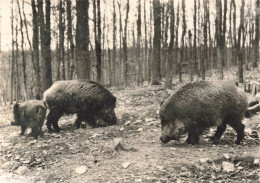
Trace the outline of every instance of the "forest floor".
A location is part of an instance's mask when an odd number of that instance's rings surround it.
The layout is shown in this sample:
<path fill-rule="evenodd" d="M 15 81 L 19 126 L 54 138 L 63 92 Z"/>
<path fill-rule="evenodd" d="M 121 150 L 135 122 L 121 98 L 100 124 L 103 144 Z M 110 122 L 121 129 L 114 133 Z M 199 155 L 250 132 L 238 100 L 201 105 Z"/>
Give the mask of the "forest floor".
<path fill-rule="evenodd" d="M 117 98 L 116 112 L 118 119 L 118 125 L 106 127 L 74 129 L 73 124 L 76 116 L 65 116 L 60 119 L 59 124 L 62 129 L 61 133 L 48 133 L 45 124 L 43 130 L 45 135 L 36 140 L 28 136 L 29 129 L 26 136 L 19 136 L 20 128 L 15 126 L 9 126 L 12 119 L 12 106 L 5 106 L 0 108 L 0 183 L 24 182 L 33 183 L 44 183 L 63 182 L 70 183 L 93 182 L 188 182 L 260 182 L 260 172 L 259 168 L 260 150 L 259 142 L 260 130 L 260 114 L 256 115 L 249 119 L 244 119 L 242 123 L 246 124 L 245 137 L 241 145 L 235 145 L 236 132 L 228 127 L 220 143 L 215 146 L 208 138 L 213 135 L 215 128 L 210 129 L 201 136 L 199 144 L 194 146 L 185 144 L 186 135 L 179 141 L 172 141 L 165 145 L 161 144 L 159 139 L 161 131 L 159 118 L 158 114 L 161 102 L 165 100 L 177 87 L 173 90 L 164 91 L 162 86 L 145 86 L 122 90 L 110 89 Z"/>

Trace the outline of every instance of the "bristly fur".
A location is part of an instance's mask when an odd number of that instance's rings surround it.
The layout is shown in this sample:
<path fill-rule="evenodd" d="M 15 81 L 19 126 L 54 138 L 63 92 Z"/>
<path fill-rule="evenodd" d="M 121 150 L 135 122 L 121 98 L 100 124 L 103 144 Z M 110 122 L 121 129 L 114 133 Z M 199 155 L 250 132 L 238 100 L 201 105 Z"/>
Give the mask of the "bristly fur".
<path fill-rule="evenodd" d="M 198 82 L 191 83 L 182 87 L 177 91 L 168 99 L 164 103 L 161 107 L 160 112 L 160 116 L 162 124 L 162 133 L 164 133 L 164 128 L 169 123 L 173 123 L 171 131 L 176 133 L 176 123 L 183 123 L 189 134 L 188 142 L 197 143 L 199 135 L 207 128 L 215 125 L 219 126 L 218 134 L 215 136 L 218 140 L 228 124 L 233 127 L 237 132 L 239 137 L 237 143 L 241 141 L 244 135 L 244 127 L 241 122 L 243 118 L 248 105 L 246 95 L 235 86 L 232 82 L 224 81 L 216 81 L 212 82 L 208 81 L 200 81 Z M 171 133 L 170 136 L 175 137 L 180 135 Z M 165 139 L 169 140 L 169 136 Z"/>
<path fill-rule="evenodd" d="M 21 126 L 21 135 L 24 135 L 26 128 L 29 127 L 33 130 L 32 131 L 31 133 L 34 138 L 37 139 L 38 137 L 42 132 L 42 128 L 46 115 L 46 108 L 42 101 L 38 100 L 31 100 L 20 104 L 16 103 L 13 107 L 14 122 L 11 122 L 11 125 L 16 125 Z"/>
<path fill-rule="evenodd" d="M 50 111 L 47 117 L 47 126 L 50 132 L 51 130 L 52 132 L 51 125 L 53 125 L 55 131 L 59 131 L 58 122 L 59 118 L 64 114 L 77 114 L 77 119 L 75 123 L 78 129 L 82 121 L 86 121 L 89 125 L 94 126 L 96 125 L 96 118 L 100 118 L 106 121 L 110 124 L 115 124 L 116 120 L 116 117 L 114 113 L 114 109 L 116 106 L 116 97 L 113 96 L 111 92 L 106 89 L 98 83 L 92 81 L 80 80 L 70 80 L 68 81 L 56 81 L 49 89 L 44 92 L 44 100 Z M 113 118 L 110 123 L 111 117 Z"/>

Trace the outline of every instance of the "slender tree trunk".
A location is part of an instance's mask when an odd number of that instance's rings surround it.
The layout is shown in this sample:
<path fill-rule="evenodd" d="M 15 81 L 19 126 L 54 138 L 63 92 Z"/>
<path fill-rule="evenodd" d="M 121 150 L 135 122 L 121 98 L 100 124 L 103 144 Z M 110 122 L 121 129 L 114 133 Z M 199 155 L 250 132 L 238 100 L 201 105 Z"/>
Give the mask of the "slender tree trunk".
<path fill-rule="evenodd" d="M 116 77 L 115 79 L 116 74 L 115 73 L 117 68 L 116 67 L 116 46 L 117 48 L 116 43 L 117 45 L 116 40 L 116 33 L 117 29 L 116 24 L 116 17 L 115 4 L 115 0 L 113 0 L 113 49 L 112 58 L 113 64 L 112 62 L 113 72 L 110 73 L 113 74 L 112 80 L 112 84 L 115 85 L 115 83 Z"/>
<path fill-rule="evenodd" d="M 151 71 L 151 85 L 159 85 L 161 81 L 160 64 L 161 56 L 160 56 L 161 38 L 161 12 L 160 1 L 158 0 L 153 0 L 153 4 L 154 20 L 154 29 L 153 48 L 153 55 Z"/>
<path fill-rule="evenodd" d="M 21 8 L 20 5 L 19 0 L 17 0 L 18 12 L 19 12 L 20 24 L 21 41 L 21 45 L 22 57 L 22 66 L 23 82 L 23 95 L 25 100 L 27 100 L 27 82 L 26 65 L 26 60 L 24 48 L 24 39 L 23 26 L 24 26 L 21 12 Z"/>
<path fill-rule="evenodd" d="M 142 60 L 141 57 L 141 0 L 138 0 L 138 12 L 137 29 L 137 55 L 138 71 L 138 79 L 137 81 L 138 85 L 143 83 L 143 77 L 142 72 L 143 72 L 141 60 Z"/>
<path fill-rule="evenodd" d="M 102 53 L 101 46 L 101 19 L 100 4 L 100 0 L 97 0 L 97 39 L 96 50 L 97 66 L 97 82 L 101 83 L 101 57 Z M 114 63 L 117 61 L 113 60 Z"/>
<path fill-rule="evenodd" d="M 173 54 L 174 38 L 174 31 L 175 19 L 174 4 L 173 0 L 170 0 L 169 6 L 170 16 L 170 41 L 168 49 L 168 63 L 167 67 L 166 78 L 165 89 L 167 88 L 171 89 L 172 87 L 172 69 L 174 57 L 173 58 L 174 52 Z"/>
<path fill-rule="evenodd" d="M 223 42 L 222 35 L 222 31 L 221 27 L 222 23 L 222 5 L 221 1 L 217 0 L 216 1 L 216 30 L 217 52 L 218 65 L 219 73 L 219 79 L 223 79 L 224 76 L 223 71 L 222 52 L 222 40 Z"/>
<path fill-rule="evenodd" d="M 192 47 L 192 35 L 191 30 L 188 31 L 189 45 L 189 49 L 190 53 L 189 55 L 187 51 L 188 57 L 188 66 L 189 68 L 190 82 L 194 81 L 193 80 L 193 69 L 192 54 L 192 50 L 193 52 Z"/>
<path fill-rule="evenodd" d="M 11 82 L 10 87 L 11 87 L 10 94 L 10 104 L 13 104 L 13 100 L 14 84 L 14 73 L 15 61 L 14 42 L 15 44 L 14 35 L 14 15 L 13 11 L 14 13 L 13 7 L 14 5 L 13 0 L 12 0 L 11 5 L 11 24 L 12 40 L 12 54 L 11 69 L 11 80 L 10 78 Z"/>
<path fill-rule="evenodd" d="M 204 23 L 203 27 L 204 37 L 204 58 L 202 59 L 201 68 L 202 76 L 202 80 L 205 80 L 205 63 L 207 62 L 208 58 L 208 53 L 207 53 L 208 51 L 207 38 L 208 40 L 207 35 L 207 26 L 208 22 L 207 17 L 208 19 L 207 11 L 209 7 L 208 6 L 207 0 L 205 0 L 203 1 L 204 7 Z"/>
<path fill-rule="evenodd" d="M 192 63 L 194 63 L 193 68 L 194 68 L 196 64 L 197 66 L 197 0 L 194 0 L 194 11 L 193 20 L 194 30 L 193 45 L 193 58 L 194 62 Z"/>
<path fill-rule="evenodd" d="M 71 0 L 66 0 L 67 8 L 67 18 L 68 28 L 67 32 L 68 36 L 69 48 L 68 48 L 69 50 L 68 55 L 69 59 L 68 72 L 68 79 L 72 80 L 71 79 L 73 78 L 74 68 L 75 70 L 74 61 L 74 47 L 75 47 L 72 34 L 72 23 L 71 6 Z"/>
<path fill-rule="evenodd" d="M 153 15 L 152 12 L 153 14 L 152 4 L 152 0 L 150 2 L 150 27 L 149 42 L 150 47 L 149 50 L 148 67 L 148 83 L 150 83 L 151 79 L 151 69 L 152 55 L 153 51 L 151 50 L 153 50 L 152 43 L 152 19 Z"/>
<path fill-rule="evenodd" d="M 253 64 L 253 67 L 258 67 L 259 57 L 259 16 L 260 16 L 256 11 L 255 22 L 255 54 L 254 54 L 255 56 Z M 258 0 L 256 0 L 256 6 L 259 10 L 260 6 L 260 1 Z"/>
<path fill-rule="evenodd" d="M 20 76 L 19 74 L 20 72 L 19 65 L 18 61 L 19 63 L 18 57 L 19 59 L 19 54 L 18 39 L 18 27 L 16 23 L 15 33 L 16 32 L 15 42 L 16 46 L 15 57 L 15 68 L 16 66 L 15 73 L 15 89 L 16 93 L 15 94 L 16 101 L 17 103 L 20 99 L 20 79 L 19 81 Z M 18 21 L 16 18 L 16 22 L 18 23 Z"/>
<path fill-rule="evenodd" d="M 63 14 L 63 10 L 64 12 L 63 7 L 62 0 L 59 0 L 59 63 L 62 64 L 62 80 L 65 80 L 65 66 L 64 49 L 64 31 Z"/>
<path fill-rule="evenodd" d="M 238 52 L 237 50 L 238 54 L 238 79 L 239 83 L 243 83 L 243 49 L 240 47 L 242 47 L 241 43 L 242 35 L 242 31 L 244 31 L 244 10 L 245 2 L 244 0 L 240 0 L 242 1 L 242 4 L 240 12 L 240 24 L 238 34 Z"/>
<path fill-rule="evenodd" d="M 181 44 L 182 44 L 181 47 L 181 54 L 180 56 L 181 58 L 178 64 L 179 70 L 178 75 L 179 73 L 179 82 L 182 82 L 182 64 L 184 61 L 184 54 L 185 42 L 184 40 L 186 32 L 186 26 L 187 28 L 186 22 L 185 7 L 185 0 L 182 0 L 182 10 L 183 14 L 182 21 L 183 19 L 182 29 Z"/>
<path fill-rule="evenodd" d="M 122 33 L 123 35 L 122 29 L 123 31 L 122 26 L 122 16 L 121 9 L 121 5 L 118 1 L 119 15 L 119 28 L 120 36 L 119 34 L 120 39 L 119 44 L 120 44 L 119 49 L 119 64 L 120 68 L 119 72 L 120 78 L 120 85 L 122 85 L 122 81 L 124 82 L 122 78 L 123 77 L 124 77 L 122 73 L 123 69 L 122 54 Z"/>
<path fill-rule="evenodd" d="M 144 57 L 143 67 L 144 69 L 144 79 L 147 80 L 148 80 L 148 62 L 147 64 L 148 60 L 148 46 L 147 33 L 148 35 L 147 29 L 146 14 L 146 1 L 144 1 L 143 11 L 144 13 L 144 33 L 145 39 L 144 37 L 145 41 L 144 39 L 145 43 L 143 44 L 145 44 Z"/>
<path fill-rule="evenodd" d="M 89 2 L 88 0 L 84 1 L 80 0 L 76 0 L 77 21 L 76 30 L 76 69 L 77 75 L 79 79 L 90 79 L 90 63 L 88 47 L 89 45 L 89 33 L 88 14 Z"/>
<path fill-rule="evenodd" d="M 128 70 L 127 64 L 128 60 L 127 49 L 127 27 L 129 12 L 129 0 L 127 0 L 126 9 L 126 13 L 125 24 L 124 31 L 123 44 L 124 60 L 123 68 L 124 84 L 126 87 L 128 84 L 128 80 L 127 76 Z"/>
<path fill-rule="evenodd" d="M 42 77 L 42 86 L 43 90 L 45 90 L 49 88 L 51 86 L 52 82 L 52 75 L 51 60 L 51 56 L 50 43 L 51 39 L 50 34 L 50 0 L 47 0 L 45 1 L 46 5 L 46 10 L 45 8 L 46 16 L 45 14 L 46 24 L 44 20 L 43 5 L 43 0 L 38 0 L 38 13 L 40 28 L 41 45 L 42 59 L 42 63 L 41 68 L 42 66 L 42 73 L 41 71 Z"/>
<path fill-rule="evenodd" d="M 237 31 L 236 26 L 236 7 L 235 0 L 232 0 L 233 8 L 233 44 L 232 51 L 233 49 L 232 54 L 232 60 L 233 64 L 235 64 L 236 66 L 237 62 L 237 42 L 236 29 Z"/>
<path fill-rule="evenodd" d="M 176 28 L 176 34 L 175 39 L 176 37 L 175 45 L 176 53 L 176 57 L 175 57 L 177 61 L 175 65 L 176 65 L 176 74 L 178 74 L 180 69 L 179 68 L 179 58 L 180 60 L 179 55 L 179 45 L 178 47 L 179 39 L 179 27 L 180 15 L 179 0 L 178 3 L 177 10 L 176 21 L 176 25 L 177 23 Z"/>

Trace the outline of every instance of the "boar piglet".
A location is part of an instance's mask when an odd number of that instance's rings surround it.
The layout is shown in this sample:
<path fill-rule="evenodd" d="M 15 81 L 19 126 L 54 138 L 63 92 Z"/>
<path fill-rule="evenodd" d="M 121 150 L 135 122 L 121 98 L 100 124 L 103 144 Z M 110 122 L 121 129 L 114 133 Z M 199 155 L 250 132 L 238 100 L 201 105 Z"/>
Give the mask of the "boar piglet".
<path fill-rule="evenodd" d="M 17 103 L 13 106 L 13 110 L 14 120 L 11 124 L 12 125 L 21 126 L 21 135 L 24 135 L 26 129 L 29 127 L 31 128 L 31 134 L 36 140 L 41 133 L 42 135 L 42 128 L 46 115 L 46 107 L 43 102 L 44 101 L 38 100 L 32 100 L 25 102 L 21 103 Z"/>

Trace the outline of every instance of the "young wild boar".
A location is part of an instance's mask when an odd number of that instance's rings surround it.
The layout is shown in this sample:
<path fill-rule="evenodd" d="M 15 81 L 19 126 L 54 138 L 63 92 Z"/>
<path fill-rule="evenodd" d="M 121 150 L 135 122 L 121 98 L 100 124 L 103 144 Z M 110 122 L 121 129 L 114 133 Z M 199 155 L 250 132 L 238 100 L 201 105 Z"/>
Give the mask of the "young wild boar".
<path fill-rule="evenodd" d="M 237 133 L 237 139 L 234 143 L 239 144 L 244 137 L 244 126 L 241 122 L 247 109 L 247 96 L 235 86 L 232 82 L 224 81 L 200 81 L 198 82 L 190 83 L 182 87 L 162 104 L 160 111 L 162 137 L 160 138 L 163 143 L 167 143 L 171 140 L 179 140 L 180 136 L 188 131 L 188 138 L 186 142 L 189 144 L 197 144 L 199 141 L 199 135 L 201 135 L 206 128 L 213 126 L 218 126 L 216 133 L 212 138 L 213 142 L 219 140 L 226 128 L 227 124 L 231 126 Z"/>
<path fill-rule="evenodd" d="M 20 104 L 16 103 L 13 107 L 14 122 L 11 122 L 11 125 L 14 125 L 21 126 L 21 135 L 24 135 L 26 129 L 29 127 L 31 128 L 31 134 L 36 140 L 38 137 L 42 132 L 42 128 L 46 115 L 46 108 L 42 100 L 31 100 Z"/>
<path fill-rule="evenodd" d="M 44 101 L 51 112 L 47 116 L 47 120 L 46 124 L 49 132 L 53 132 L 51 125 L 53 126 L 55 132 L 59 132 L 60 130 L 58 123 L 59 118 L 64 114 L 77 114 L 77 118 L 75 124 L 77 128 L 79 128 L 83 120 L 91 126 L 95 128 L 97 119 L 101 119 L 109 125 L 115 125 L 117 120 L 114 109 L 116 106 L 116 97 L 113 96 L 112 93 L 105 88 L 101 85 L 95 82 L 83 80 L 69 80 L 67 81 L 56 81 L 49 89 L 44 92 Z"/>

